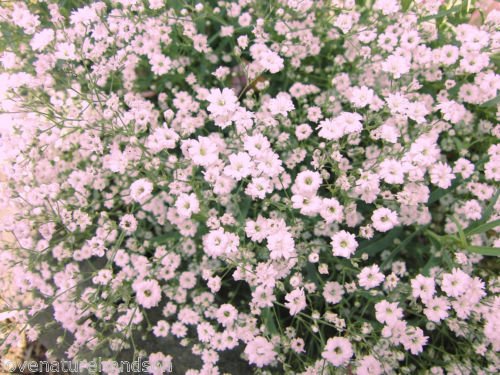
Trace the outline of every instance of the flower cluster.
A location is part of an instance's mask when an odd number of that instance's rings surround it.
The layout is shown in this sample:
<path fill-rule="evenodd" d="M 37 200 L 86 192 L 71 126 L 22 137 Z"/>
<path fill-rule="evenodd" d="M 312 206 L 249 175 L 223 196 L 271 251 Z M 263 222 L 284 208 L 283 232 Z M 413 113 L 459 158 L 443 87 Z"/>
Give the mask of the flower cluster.
<path fill-rule="evenodd" d="M 7 301 L 30 340 L 35 340 L 56 322 L 72 339 L 64 354 L 74 360 L 101 349 L 109 361 L 126 348 L 161 364 L 150 371 L 161 374 L 170 358 L 169 350 L 150 352 L 135 343 L 138 335 L 150 341 L 172 338 L 201 359 L 201 367 L 187 370 L 187 375 L 220 373 L 220 355 L 227 350 L 243 358 L 256 373 L 348 374 L 367 375 L 419 372 L 431 374 L 491 374 L 500 372 L 500 279 L 492 256 L 500 255 L 500 201 L 499 91 L 500 11 L 491 11 L 478 26 L 468 22 L 474 9 L 469 1 L 334 0 L 211 1 L 131 0 L 88 1 L 78 7 L 46 0 L 38 2 L 8 2 L 0 6 L 0 156 L 6 181 L 0 184 L 0 204 L 12 213 L 1 220 L 0 230 L 11 233 L 12 241 L 1 244 L 0 273 L 10 273 L 18 297 Z M 0 347 L 14 346 L 20 337 L 8 335 Z M 38 317 L 48 311 L 52 319 L 45 325 Z"/>

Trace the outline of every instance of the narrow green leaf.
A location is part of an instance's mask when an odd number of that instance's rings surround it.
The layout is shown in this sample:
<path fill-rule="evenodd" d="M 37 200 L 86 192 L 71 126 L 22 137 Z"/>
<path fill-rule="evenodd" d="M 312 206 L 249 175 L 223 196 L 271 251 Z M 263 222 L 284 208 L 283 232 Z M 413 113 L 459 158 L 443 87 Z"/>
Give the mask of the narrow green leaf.
<path fill-rule="evenodd" d="M 439 258 L 432 256 L 427 262 L 423 268 L 422 270 L 422 274 L 427 275 L 428 275 L 431 268 L 440 264 L 440 258 Z"/>
<path fill-rule="evenodd" d="M 500 189 L 497 191 L 485 210 L 484 211 L 483 221 L 489 221 L 487 220 L 491 217 L 492 213 L 493 215 L 494 207 L 500 195 Z"/>
<path fill-rule="evenodd" d="M 494 98 L 490 100 L 485 103 L 482 104 L 481 107 L 485 107 L 489 108 L 492 107 L 496 107 L 499 103 L 500 105 L 500 95 L 499 95 Z"/>
<path fill-rule="evenodd" d="M 402 233 L 403 232 L 401 228 L 397 228 L 392 230 L 386 235 L 380 238 L 375 241 L 370 240 L 362 244 L 358 250 L 358 254 L 366 253 L 373 256 L 386 249 L 392 245 L 395 238 L 399 238 Z"/>
<path fill-rule="evenodd" d="M 413 0 L 402 0 L 402 9 L 404 12 L 408 11 L 408 10 L 410 7 Z"/>
<path fill-rule="evenodd" d="M 447 189 L 438 188 L 431 193 L 427 204 L 431 204 L 437 201 L 445 195 L 453 191 L 458 185 L 461 181 L 461 179 L 460 178 L 456 178 L 452 183 L 452 185 Z"/>
<path fill-rule="evenodd" d="M 456 217 L 452 216 L 451 218 L 452 220 L 457 226 L 459 238 L 462 245 L 462 246 L 466 246 L 467 244 L 467 242 L 465 234 L 463 229 L 460 223 L 457 219 Z"/>
<path fill-rule="evenodd" d="M 407 236 L 398 246 L 391 251 L 391 253 L 387 259 L 385 259 L 381 266 L 382 270 L 386 265 L 388 265 L 394 260 L 401 250 L 402 250 L 411 242 L 413 238 L 422 232 L 423 228 L 423 226 Z"/>
<path fill-rule="evenodd" d="M 274 320 L 274 317 L 272 311 L 271 313 L 271 308 L 265 308 L 261 310 L 261 314 L 262 320 L 268 331 L 272 333 L 273 334 L 277 334 L 280 332 L 279 331 Z"/>
<path fill-rule="evenodd" d="M 465 16 L 470 13 L 472 5 L 471 2 L 471 0 L 465 0 L 462 2 L 462 6 L 461 13 Z"/>
<path fill-rule="evenodd" d="M 496 53 L 492 55 L 490 55 L 490 60 L 494 63 L 497 68 L 500 68 L 500 53 Z M 484 14 L 483 17 L 484 19 Z"/>
<path fill-rule="evenodd" d="M 465 231 L 466 234 L 476 234 L 476 233 L 472 233 L 472 230 L 474 230 L 480 226 L 484 225 L 490 218 L 493 213 L 495 205 L 500 195 L 500 190 L 497 190 L 497 191 L 494 196 L 490 201 L 488 205 L 484 210 L 482 219 L 471 224 Z M 485 232 L 483 231 L 481 232 L 476 232 L 479 233 Z"/>
<path fill-rule="evenodd" d="M 428 229 L 423 232 L 433 241 L 433 242 L 438 248 L 442 248 L 441 247 L 446 238 L 446 236 L 441 236 Z"/>
<path fill-rule="evenodd" d="M 239 205 L 239 209 L 238 220 L 239 223 L 243 224 L 246 219 L 248 215 L 248 212 L 250 208 L 252 202 L 250 198 L 246 197 L 241 200 L 241 201 Z"/>
<path fill-rule="evenodd" d="M 467 246 L 466 249 L 467 251 L 483 255 L 490 256 L 495 256 L 499 257 L 500 255 L 500 248 L 484 246 Z"/>
<path fill-rule="evenodd" d="M 462 9 L 461 5 L 457 5 L 449 9 L 443 10 L 435 14 L 424 17 L 420 20 L 425 21 L 426 21 L 434 19 L 438 19 L 443 18 L 456 13 L 459 13 Z"/>
<path fill-rule="evenodd" d="M 490 230 L 499 226 L 500 226 L 500 219 L 486 223 L 482 224 L 471 229 L 468 228 L 464 231 L 467 236 L 483 233 L 484 233 Z"/>

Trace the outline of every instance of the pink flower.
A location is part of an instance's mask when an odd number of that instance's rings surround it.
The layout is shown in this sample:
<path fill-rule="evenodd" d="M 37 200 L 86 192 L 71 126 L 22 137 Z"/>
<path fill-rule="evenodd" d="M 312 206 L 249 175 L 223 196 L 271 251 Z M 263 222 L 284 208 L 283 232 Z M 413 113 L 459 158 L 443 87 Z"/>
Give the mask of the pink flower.
<path fill-rule="evenodd" d="M 265 69 L 269 71 L 270 73 L 274 74 L 278 72 L 284 68 L 284 60 L 276 53 L 266 48 L 260 55 L 258 59 L 258 63 Z"/>
<path fill-rule="evenodd" d="M 315 216 L 321 208 L 321 198 L 317 197 L 318 196 L 307 197 L 299 195 L 294 194 L 291 199 L 293 208 L 300 209 L 300 213 L 307 216 Z"/>
<path fill-rule="evenodd" d="M 30 43 L 30 45 L 34 50 L 39 51 L 43 50 L 47 45 L 51 43 L 54 38 L 54 31 L 51 29 L 44 29 L 34 35 Z"/>
<path fill-rule="evenodd" d="M 399 221 L 396 212 L 393 211 L 387 208 L 379 208 L 374 211 L 371 218 L 373 227 L 377 230 L 381 232 L 385 232 L 390 230 L 395 226 L 399 224 Z"/>
<path fill-rule="evenodd" d="M 248 153 L 242 152 L 237 153 L 229 155 L 229 160 L 230 164 L 224 168 L 224 173 L 228 176 L 233 178 L 237 181 L 250 175 L 252 171 L 253 163 Z"/>
<path fill-rule="evenodd" d="M 202 342 L 207 343 L 214 338 L 216 332 L 215 331 L 211 324 L 207 322 L 203 322 L 197 325 L 197 329 L 198 339 Z"/>
<path fill-rule="evenodd" d="M 288 231 L 282 230 L 272 235 L 267 238 L 267 246 L 270 252 L 270 259 L 289 259 L 295 255 L 295 242 L 292 236 Z"/>
<path fill-rule="evenodd" d="M 172 367 L 172 356 L 168 355 L 164 355 L 164 354 L 160 352 L 151 353 L 148 358 L 149 365 L 147 370 L 150 374 L 157 375 L 166 374 L 164 373 L 169 372 Z"/>
<path fill-rule="evenodd" d="M 271 363 L 275 359 L 276 355 L 273 344 L 268 341 L 262 336 L 256 337 L 248 343 L 244 351 L 245 355 L 248 357 L 249 364 L 254 364 L 260 368 Z"/>
<path fill-rule="evenodd" d="M 389 325 L 393 325 L 399 320 L 403 317 L 403 310 L 398 307 L 398 302 L 392 303 L 387 302 L 389 301 L 383 300 L 375 305 L 376 319 L 381 323 Z"/>
<path fill-rule="evenodd" d="M 459 158 L 455 163 L 455 165 L 453 169 L 453 173 L 457 173 L 462 175 L 462 178 L 466 179 L 470 177 L 474 171 L 475 168 L 473 164 L 468 160 L 464 158 Z"/>
<path fill-rule="evenodd" d="M 379 285 L 384 281 L 385 277 L 381 272 L 378 265 L 373 265 L 368 267 L 364 267 L 358 275 L 359 285 L 365 289 L 370 289 L 375 287 Z"/>
<path fill-rule="evenodd" d="M 273 188 L 269 179 L 262 177 L 256 177 L 258 178 L 253 178 L 251 182 L 246 186 L 245 193 L 255 199 L 255 198 L 264 199 L 267 194 L 272 192 Z"/>
<path fill-rule="evenodd" d="M 354 235 L 344 230 L 341 230 L 333 235 L 331 241 L 333 255 L 342 257 L 349 258 L 354 254 L 358 246 L 358 242 L 355 239 Z"/>
<path fill-rule="evenodd" d="M 196 165 L 200 165 L 206 167 L 210 166 L 218 161 L 218 148 L 214 141 L 208 137 L 201 136 L 196 140 L 183 141 L 183 146 L 185 149 L 188 156 Z"/>
<path fill-rule="evenodd" d="M 365 86 L 357 87 L 352 88 L 350 95 L 350 100 L 356 108 L 362 108 L 370 105 L 374 101 L 375 94 L 373 90 Z"/>
<path fill-rule="evenodd" d="M 322 353 L 322 357 L 336 367 L 342 366 L 347 364 L 353 355 L 353 351 L 352 346 L 349 340 L 345 338 L 339 337 L 329 338 L 324 349 Z"/>
<path fill-rule="evenodd" d="M 157 337 L 167 337 L 170 330 L 170 325 L 167 321 L 163 320 L 161 320 L 157 322 L 157 323 L 153 328 L 153 334 Z"/>
<path fill-rule="evenodd" d="M 191 193 L 192 194 L 183 194 L 179 195 L 175 204 L 178 214 L 184 218 L 190 218 L 194 214 L 200 212 L 199 202 L 195 194 Z"/>
<path fill-rule="evenodd" d="M 396 55 L 390 55 L 382 64 L 382 70 L 392 75 L 395 79 L 399 78 L 410 71 L 410 63 L 405 57 Z"/>
<path fill-rule="evenodd" d="M 301 171 L 297 176 L 293 185 L 292 192 L 302 195 L 306 197 L 310 197 L 316 194 L 321 184 L 322 180 L 321 176 L 318 172 L 308 171 Z"/>
<path fill-rule="evenodd" d="M 399 11 L 400 9 L 400 5 L 398 1 L 396 0 L 376 0 L 373 6 L 374 11 L 375 10 L 380 11 L 385 15 L 393 14 Z"/>
<path fill-rule="evenodd" d="M 423 347 L 428 342 L 428 337 L 424 336 L 423 332 L 420 328 L 416 327 L 410 327 L 403 336 L 401 341 L 405 349 L 410 351 L 413 355 L 417 355 L 423 351 Z"/>
<path fill-rule="evenodd" d="M 158 305 L 161 299 L 161 290 L 159 285 L 156 280 L 138 280 L 131 285 L 136 293 L 136 299 L 138 303 L 147 309 L 154 307 Z"/>
<path fill-rule="evenodd" d="M 286 302 L 285 305 L 289 310 L 291 316 L 295 315 L 299 312 L 303 310 L 307 305 L 303 288 L 298 288 L 287 294 L 286 294 L 285 298 Z"/>
<path fill-rule="evenodd" d="M 329 140 L 337 140 L 343 137 L 344 135 L 354 133 L 360 133 L 363 127 L 361 122 L 362 116 L 356 113 L 342 112 L 340 115 L 333 119 L 326 119 L 320 122 L 318 128 L 320 130 L 318 134 L 319 136 Z"/>
<path fill-rule="evenodd" d="M 259 133 L 255 133 L 251 136 L 246 136 L 244 139 L 244 148 L 252 157 L 257 157 L 263 152 L 270 149 L 271 145 L 267 137 Z"/>
<path fill-rule="evenodd" d="M 135 232 L 137 228 L 138 223 L 133 214 L 126 214 L 121 218 L 119 226 L 122 229 L 128 234 L 131 234 Z"/>
<path fill-rule="evenodd" d="M 218 257 L 224 255 L 230 255 L 238 250 L 239 241 L 239 237 L 233 233 L 227 232 L 222 228 L 211 231 L 203 237 L 203 246 L 205 253 L 211 257 Z"/>
<path fill-rule="evenodd" d="M 301 141 L 307 139 L 312 133 L 312 128 L 307 124 L 301 124 L 297 126 L 295 130 L 295 134 L 298 140 Z"/>
<path fill-rule="evenodd" d="M 135 181 L 134 181 L 130 187 L 130 192 L 131 198 L 135 201 L 140 203 L 144 203 L 151 197 L 151 193 L 153 189 L 153 184 L 147 179 L 140 179 Z"/>
<path fill-rule="evenodd" d="M 163 75 L 169 72 L 169 71 L 172 67 L 172 62 L 170 58 L 159 53 L 152 55 L 149 60 L 149 61 L 151 65 L 151 70 L 154 74 L 158 76 Z"/>
<path fill-rule="evenodd" d="M 160 127 L 155 129 L 151 135 L 147 137 L 146 142 L 146 146 L 154 153 L 158 153 L 165 149 L 171 149 L 176 147 L 176 143 L 179 139 L 179 135 L 172 129 L 165 127 Z"/>
<path fill-rule="evenodd" d="M 425 301 L 426 307 L 423 312 L 430 321 L 438 323 L 440 321 L 448 317 L 448 311 L 450 307 L 448 300 L 444 297 L 434 297 L 436 298 L 431 298 Z"/>
<path fill-rule="evenodd" d="M 304 347 L 305 347 L 305 343 L 303 339 L 301 338 L 295 338 L 291 340 L 290 345 L 291 348 L 294 352 L 299 353 L 303 353 L 305 352 Z"/>
<path fill-rule="evenodd" d="M 463 105 L 458 103 L 454 101 L 444 101 L 437 105 L 437 109 L 441 110 L 444 119 L 453 123 L 454 124 L 458 124 L 463 119 L 466 114 L 466 109 Z"/>
<path fill-rule="evenodd" d="M 443 280 L 442 278 L 441 288 L 448 296 L 453 297 L 458 297 L 466 292 L 467 288 L 471 281 L 471 277 L 461 270 L 457 268 L 454 268 L 451 273 L 447 273 L 443 274 Z"/>
<path fill-rule="evenodd" d="M 238 313 L 237 309 L 233 306 L 230 304 L 224 304 L 219 307 L 219 308 L 216 313 L 216 315 L 217 321 L 226 327 L 228 326 L 232 326 L 237 317 Z"/>
<path fill-rule="evenodd" d="M 344 290 L 342 286 L 342 285 L 335 281 L 329 281 L 325 283 L 322 294 L 325 299 L 325 301 L 332 304 L 336 304 L 340 302 L 344 294 Z"/>
<path fill-rule="evenodd" d="M 287 116 L 287 113 L 294 110 L 295 108 L 290 95 L 286 93 L 280 93 L 274 98 L 270 99 L 269 104 L 270 112 L 274 115 L 278 115 Z"/>
<path fill-rule="evenodd" d="M 234 93 L 232 89 L 225 88 L 221 91 L 218 87 L 210 90 L 209 94 L 206 99 L 210 102 L 208 109 L 213 115 L 219 116 L 223 116 L 228 113 L 234 112 L 238 106 L 238 99 Z"/>
<path fill-rule="evenodd" d="M 411 280 L 412 296 L 415 298 L 421 298 L 424 302 L 429 299 L 432 298 L 435 292 L 435 282 L 433 278 L 423 276 L 419 274 L 415 278 Z"/>
<path fill-rule="evenodd" d="M 443 189 L 446 189 L 450 187 L 452 181 L 455 177 L 452 171 L 451 167 L 444 163 L 438 162 L 431 167 L 429 172 L 430 178 L 432 183 Z"/>
<path fill-rule="evenodd" d="M 320 214 L 324 220 L 328 223 L 338 222 L 342 222 L 344 218 L 343 208 L 340 204 L 338 200 L 334 198 L 324 198 L 321 203 L 321 207 Z"/>
<path fill-rule="evenodd" d="M 358 363 L 358 367 L 356 369 L 356 375 L 380 375 L 384 373 L 381 362 L 371 355 L 367 355 L 362 358 Z"/>
<path fill-rule="evenodd" d="M 272 307 L 273 303 L 276 299 L 272 288 L 263 286 L 258 286 L 252 294 L 252 302 L 256 304 L 256 306 L 260 307 L 261 308 L 268 307 Z"/>
<path fill-rule="evenodd" d="M 379 171 L 380 176 L 386 183 L 391 184 L 403 184 L 404 182 L 405 169 L 403 167 L 402 163 L 392 158 L 388 158 L 383 160 L 380 164 L 380 173 Z"/>
<path fill-rule="evenodd" d="M 55 55 L 58 59 L 65 60 L 76 60 L 77 58 L 75 45 L 73 43 L 61 42 L 56 45 L 56 50 Z"/>

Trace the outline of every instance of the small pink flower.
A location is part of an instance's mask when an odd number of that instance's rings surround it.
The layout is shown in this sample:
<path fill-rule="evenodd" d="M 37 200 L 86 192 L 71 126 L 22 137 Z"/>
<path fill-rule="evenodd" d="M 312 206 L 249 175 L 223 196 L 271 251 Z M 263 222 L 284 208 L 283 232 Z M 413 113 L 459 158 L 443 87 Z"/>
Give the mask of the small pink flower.
<path fill-rule="evenodd" d="M 381 272 L 378 265 L 373 265 L 368 267 L 364 267 L 358 275 L 359 285 L 365 289 L 370 289 L 375 287 L 379 285 L 384 281 L 385 277 Z"/>
<path fill-rule="evenodd" d="M 184 218 L 190 218 L 192 215 L 200 212 L 199 202 L 195 194 L 191 193 L 192 194 L 181 194 L 177 199 L 175 206 L 177 209 L 178 214 Z"/>
<path fill-rule="evenodd" d="M 348 339 L 340 337 L 336 337 L 334 338 L 329 338 L 324 349 L 322 353 L 322 357 L 336 367 L 343 366 L 347 364 L 353 355 L 353 351 L 352 346 Z"/>
<path fill-rule="evenodd" d="M 130 187 L 130 193 L 133 200 L 140 203 L 144 203 L 151 197 L 151 193 L 153 189 L 153 184 L 149 180 L 145 179 L 140 179 L 135 181 L 134 181 Z"/>
<path fill-rule="evenodd" d="M 379 208 L 374 211 L 371 218 L 373 223 L 372 224 L 373 228 L 381 232 L 385 232 L 388 231 L 400 223 L 399 222 L 396 212 L 393 211 L 387 208 Z"/>
<path fill-rule="evenodd" d="M 248 343 L 244 351 L 245 354 L 248 358 L 249 363 L 254 364 L 258 367 L 261 368 L 266 365 L 269 365 L 275 358 L 277 353 L 274 350 L 273 344 L 266 340 L 264 337 L 259 336 L 256 337 Z"/>
<path fill-rule="evenodd" d="M 349 258 L 354 254 L 358 246 L 358 242 L 355 239 L 354 235 L 344 230 L 341 230 L 333 235 L 331 241 L 333 255 L 342 257 Z"/>
<path fill-rule="evenodd" d="M 154 307 L 158 305 L 161 299 L 161 290 L 159 285 L 157 281 L 153 280 L 139 280 L 134 282 L 132 286 L 136 294 L 136 299 L 138 303 L 147 309 Z"/>
<path fill-rule="evenodd" d="M 295 289 L 291 292 L 287 294 L 286 293 L 285 299 L 286 301 L 285 306 L 289 309 L 290 313 L 290 315 L 295 315 L 299 312 L 303 310 L 307 305 L 304 291 L 301 287 L 300 289 Z"/>

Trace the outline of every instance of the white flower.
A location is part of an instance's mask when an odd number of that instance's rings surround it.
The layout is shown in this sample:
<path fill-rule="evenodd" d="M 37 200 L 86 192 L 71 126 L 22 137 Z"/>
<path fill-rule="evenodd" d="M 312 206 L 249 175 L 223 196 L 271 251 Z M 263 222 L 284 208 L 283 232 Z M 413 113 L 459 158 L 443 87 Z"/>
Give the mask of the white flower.
<path fill-rule="evenodd" d="M 348 339 L 340 337 L 336 337 L 332 338 L 329 338 L 322 353 L 322 357 L 336 367 L 343 366 L 347 364 L 353 355 L 353 351 L 352 346 Z"/>
<path fill-rule="evenodd" d="M 349 258 L 354 254 L 358 245 L 354 235 L 344 230 L 341 230 L 332 236 L 331 242 L 333 255 L 342 257 Z"/>
<path fill-rule="evenodd" d="M 194 214 L 200 212 L 199 202 L 195 194 L 191 193 L 192 194 L 181 194 L 178 198 L 175 205 L 177 209 L 178 214 L 185 218 L 190 218 Z"/>
<path fill-rule="evenodd" d="M 396 212 L 393 211 L 387 208 L 379 208 L 374 211 L 371 218 L 373 223 L 372 224 L 375 229 L 381 232 L 385 232 L 391 229 L 395 226 L 399 224 L 399 221 Z"/>
<path fill-rule="evenodd" d="M 135 181 L 134 181 L 130 187 L 130 193 L 133 200 L 140 203 L 144 203 L 146 201 L 151 197 L 151 193 L 153 189 L 153 184 L 147 179 L 140 179 Z"/>

